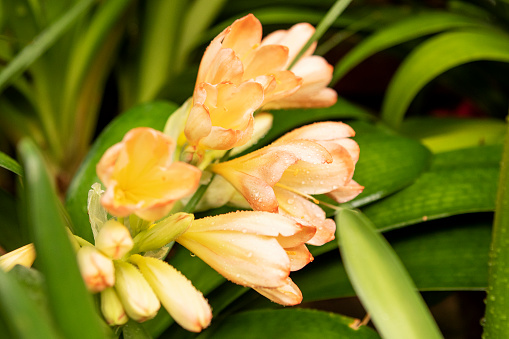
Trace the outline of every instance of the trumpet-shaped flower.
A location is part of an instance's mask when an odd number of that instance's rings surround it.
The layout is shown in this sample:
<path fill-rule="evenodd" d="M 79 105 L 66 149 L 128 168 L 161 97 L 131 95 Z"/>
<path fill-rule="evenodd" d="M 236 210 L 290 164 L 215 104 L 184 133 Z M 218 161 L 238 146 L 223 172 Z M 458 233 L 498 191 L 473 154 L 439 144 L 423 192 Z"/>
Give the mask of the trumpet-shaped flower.
<path fill-rule="evenodd" d="M 93 246 L 84 246 L 77 251 L 77 258 L 80 271 L 86 286 L 93 293 L 99 292 L 115 284 L 115 269 L 112 260 L 103 254 Z"/>
<path fill-rule="evenodd" d="M 194 146 L 198 145 L 206 149 L 227 150 L 245 144 L 252 137 L 254 121 L 253 113 L 261 104 L 263 100 L 263 88 L 258 82 L 244 82 L 238 85 L 231 83 L 222 83 L 215 85 L 207 83 L 202 83 L 196 88 L 194 96 L 194 105 L 191 109 L 185 128 L 185 134 L 190 144 Z"/>
<path fill-rule="evenodd" d="M 243 211 L 199 219 L 194 221 L 189 229 L 183 234 L 176 241 L 191 251 L 228 279 L 238 284 L 253 287 L 266 287 L 277 288 L 286 284 L 290 271 L 298 269 L 312 260 L 312 256 L 303 244 L 313 236 L 315 231 L 312 227 L 303 226 L 290 219 L 277 214 L 252 211 Z"/>
<path fill-rule="evenodd" d="M 197 88 L 203 82 L 214 84 L 225 82 L 239 83 L 248 80 L 255 80 L 264 86 L 264 106 L 270 102 L 272 108 L 291 107 L 323 107 L 333 105 L 336 101 L 336 94 L 334 90 L 325 88 L 332 78 L 332 67 L 320 56 L 310 56 L 314 51 L 316 44 L 312 45 L 306 52 L 304 56 L 291 70 L 286 70 L 290 64 L 314 32 L 314 27 L 305 23 L 295 25 L 288 31 L 275 31 L 262 40 L 262 27 L 258 19 L 254 15 L 250 14 L 237 20 L 223 31 L 211 42 L 202 59 L 196 83 Z"/>
<path fill-rule="evenodd" d="M 194 192 L 198 185 L 201 173 L 196 167 L 182 162 L 171 162 L 175 146 L 175 142 L 161 132 L 149 128 L 141 127 L 129 131 L 120 143 L 116 144 L 107 150 L 97 165 L 97 174 L 107 188 L 101 200 L 104 207 L 113 215 L 123 217 L 133 213 L 143 219 L 150 220 L 156 220 L 165 216 L 171 209 L 175 201 Z"/>
<path fill-rule="evenodd" d="M 199 332 L 210 324 L 212 317 L 212 312 L 208 303 L 201 293 L 192 284 L 187 278 L 174 268 L 168 264 L 160 260 L 153 258 L 145 257 L 138 255 L 134 255 L 130 257 L 130 261 L 137 265 L 143 275 L 156 294 L 163 305 L 174 320 L 185 329 L 194 332 Z"/>
<path fill-rule="evenodd" d="M 348 125 L 338 122 L 323 122 L 302 127 L 287 134 L 268 146 L 247 155 L 222 163 L 212 165 L 211 169 L 225 178 L 243 195 L 253 209 L 263 211 L 276 212 L 293 217 L 301 223 L 316 226 L 316 235 L 307 243 L 315 245 L 321 245 L 333 239 L 335 231 L 335 225 L 333 221 L 325 218 L 325 213 L 317 206 L 308 200 L 312 194 L 329 194 L 339 202 L 348 201 L 361 192 L 363 187 L 355 183 L 352 178 L 359 151 L 357 144 L 347 137 L 354 136 L 354 131 Z"/>
<path fill-rule="evenodd" d="M 21 265 L 27 267 L 31 267 L 36 257 L 35 246 L 31 243 L 10 252 L 1 256 L 0 257 L 0 268 L 6 271 L 10 270 L 16 265 Z"/>

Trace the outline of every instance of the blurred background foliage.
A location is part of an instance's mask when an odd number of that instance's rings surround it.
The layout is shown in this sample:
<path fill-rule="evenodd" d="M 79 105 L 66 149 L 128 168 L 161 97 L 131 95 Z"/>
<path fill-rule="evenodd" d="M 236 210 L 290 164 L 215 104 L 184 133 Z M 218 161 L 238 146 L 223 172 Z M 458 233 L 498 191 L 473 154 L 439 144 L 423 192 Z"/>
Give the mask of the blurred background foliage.
<path fill-rule="evenodd" d="M 274 112 L 274 127 L 260 144 L 266 144 L 293 128 L 310 122 L 330 119 L 348 121 L 356 131 L 362 154 L 354 178 L 367 189 L 350 204 L 362 211 L 387 238 L 431 308 L 445 338 L 479 338 L 488 278 L 488 257 L 496 199 L 509 90 L 509 2 L 500 0 L 454 1 L 439 0 L 409 1 L 356 0 L 337 18 L 318 43 L 317 51 L 336 67 L 332 84 L 341 98 L 332 108 Z M 170 113 L 191 95 L 200 59 L 209 41 L 232 21 L 248 13 L 254 13 L 263 24 L 264 34 L 303 21 L 316 26 L 335 2 L 331 0 L 255 1 L 212 0 L 122 0 L 92 1 L 0 0 L 0 158 L 0 182 L 0 246 L 5 252 L 31 241 L 42 243 L 45 236 L 29 230 L 45 226 L 48 220 L 27 218 L 31 190 L 30 174 L 17 163 L 35 157 L 56 188 L 56 199 L 49 208 L 42 201 L 39 209 L 54 208 L 72 230 L 82 237 L 90 237 L 85 195 L 95 178 L 95 163 L 105 149 L 119 140 L 128 129 L 142 125 L 162 129 Z M 279 319 L 289 324 L 316 317 L 321 326 L 337 334 L 337 325 L 351 320 L 328 321 L 311 311 L 290 309 L 273 314 L 275 306 L 242 287 L 233 286 L 181 248 L 170 259 L 209 299 L 216 315 L 214 326 L 199 337 L 216 336 L 224 338 L 263 319 Z M 315 262 L 294 276 L 304 295 L 304 307 L 333 311 L 355 317 L 363 316 L 353 290 L 334 243 L 315 249 Z M 134 333 L 173 338 L 193 336 L 174 325 L 163 310 L 157 318 L 142 325 L 126 326 L 125 338 Z M 34 291 L 34 276 L 16 269 L 11 275 Z M 10 327 L 9 308 L 3 307 L 0 327 L 11 333 L 23 330 Z M 277 336 L 277 326 L 249 330 L 254 339 L 262 333 Z M 52 263 L 42 263 L 35 262 L 51 286 Z M 25 146 L 17 157 L 17 142 L 28 136 L 39 150 Z M 376 337 L 375 332 L 349 331 L 362 338 Z M 65 312 L 53 312 L 55 319 L 65 319 Z M 53 195 L 45 186 L 38 193 Z M 208 214 L 228 211 L 228 206 Z M 92 317 L 86 308 L 84 317 Z"/>

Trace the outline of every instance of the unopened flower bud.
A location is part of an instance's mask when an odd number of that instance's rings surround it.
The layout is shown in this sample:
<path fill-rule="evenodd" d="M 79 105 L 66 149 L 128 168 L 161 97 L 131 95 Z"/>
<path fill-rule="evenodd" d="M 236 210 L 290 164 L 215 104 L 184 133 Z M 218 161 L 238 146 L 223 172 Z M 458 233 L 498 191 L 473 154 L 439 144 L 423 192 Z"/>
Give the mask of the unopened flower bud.
<path fill-rule="evenodd" d="M 12 269 L 16 265 L 21 265 L 27 267 L 31 267 L 35 259 L 36 255 L 35 249 L 34 245 L 30 243 L 17 249 L 10 252 L 0 257 L 0 266 L 3 270 L 8 271 Z"/>
<path fill-rule="evenodd" d="M 128 320 L 127 315 L 117 294 L 114 288 L 111 287 L 106 289 L 101 292 L 101 310 L 104 317 L 109 326 L 121 325 L 125 324 Z"/>
<path fill-rule="evenodd" d="M 96 237 L 98 232 L 107 220 L 107 213 L 100 201 L 102 196 L 104 192 L 101 187 L 101 183 L 94 183 L 88 193 L 87 208 L 89 219 L 93 233 L 94 238 Z"/>
<path fill-rule="evenodd" d="M 210 324 L 212 317 L 212 312 L 207 300 L 203 297 L 202 293 L 197 290 L 188 279 L 177 270 L 165 262 L 154 258 L 145 257 L 138 255 L 132 255 L 129 260 L 137 265 L 144 276 L 162 303 L 173 319 L 185 329 L 194 332 L 199 332 Z"/>
<path fill-rule="evenodd" d="M 136 252 L 145 252 L 160 248 L 173 241 L 186 231 L 189 227 L 194 219 L 194 214 L 182 213 L 174 214 L 160 221 L 147 230 L 139 233 L 134 239 Z"/>
<path fill-rule="evenodd" d="M 160 307 L 160 303 L 150 286 L 138 269 L 131 264 L 121 261 L 115 261 L 115 272 L 116 280 L 115 289 L 128 316 L 134 320 L 140 322 L 153 318 L 157 313 Z"/>
<path fill-rule="evenodd" d="M 99 292 L 115 284 L 115 269 L 112 260 L 103 254 L 94 247 L 90 246 L 83 246 L 77 253 L 78 264 L 83 278 L 88 289 L 94 293 Z"/>
<path fill-rule="evenodd" d="M 121 223 L 115 220 L 111 219 L 104 224 L 97 235 L 95 246 L 105 254 L 114 259 L 119 259 L 133 248 L 133 240 L 128 229 Z"/>

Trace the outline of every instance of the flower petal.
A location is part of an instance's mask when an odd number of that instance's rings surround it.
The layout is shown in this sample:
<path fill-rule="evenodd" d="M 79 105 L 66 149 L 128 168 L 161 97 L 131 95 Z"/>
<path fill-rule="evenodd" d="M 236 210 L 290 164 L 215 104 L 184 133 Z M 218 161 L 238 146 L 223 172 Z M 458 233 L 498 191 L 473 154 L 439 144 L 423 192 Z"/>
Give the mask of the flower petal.
<path fill-rule="evenodd" d="M 258 48 L 244 60 L 245 70 L 243 77 L 246 80 L 255 78 L 260 75 L 269 74 L 284 70 L 286 64 L 288 59 L 288 47 L 280 45 L 265 45 Z"/>
<path fill-rule="evenodd" d="M 237 284 L 251 287 L 255 286 L 276 287 L 283 285 L 290 272 L 290 265 L 289 258 L 276 239 L 264 236 L 234 232 L 209 232 L 203 233 L 187 232 L 176 240 L 229 280 Z"/>
<path fill-rule="evenodd" d="M 295 220 L 306 225 L 312 225 L 316 230 L 314 236 L 306 241 L 306 243 L 317 246 L 320 246 L 334 239 L 336 229 L 334 221 L 330 219 L 326 219 L 326 214 L 320 207 L 301 196 L 297 194 L 281 188 L 276 187 L 274 188 L 279 204 L 279 213 L 288 217 L 296 218 Z"/>
<path fill-rule="evenodd" d="M 35 246 L 31 243 L 17 249 L 0 256 L 0 268 L 6 271 L 10 270 L 16 265 L 21 265 L 27 267 L 31 267 L 36 257 Z"/>
<path fill-rule="evenodd" d="M 295 241 L 290 239 L 300 239 L 304 234 L 308 234 L 309 228 L 302 226 L 287 218 L 277 214 L 263 212 L 243 211 L 195 220 L 187 232 L 176 240 L 230 280 L 241 285 L 252 286 L 279 287 L 283 284 L 290 271 L 291 265 L 287 254 L 279 242 L 284 242 L 302 244 L 308 236 L 299 241 Z"/>
<path fill-rule="evenodd" d="M 223 48 L 232 48 L 238 56 L 242 59 L 256 47 L 260 44 L 262 36 L 262 26 L 258 19 L 253 14 L 249 14 L 239 19 L 230 26 L 231 28 L 224 38 L 222 45 Z"/>
<path fill-rule="evenodd" d="M 356 182 L 354 180 L 350 180 L 350 182 L 344 186 L 342 186 L 335 190 L 326 194 L 339 203 L 347 202 L 353 199 L 359 195 L 363 191 L 364 187 L 360 185 Z"/>
<path fill-rule="evenodd" d="M 327 150 L 317 143 L 305 140 L 288 140 L 290 141 L 270 145 L 247 155 L 222 163 L 216 164 L 211 166 L 212 171 L 219 174 L 229 181 L 235 188 L 239 190 L 254 209 L 275 212 L 277 212 L 277 202 L 273 193 L 270 187 L 274 186 L 282 177 L 287 169 L 292 165 L 304 161 L 309 164 L 324 164 L 332 160 L 330 154 Z"/>
<path fill-rule="evenodd" d="M 289 30 L 282 30 L 276 31 L 268 35 L 262 40 L 261 45 L 275 44 L 287 46 L 289 49 L 288 63 L 286 66 L 293 60 L 315 31 L 314 27 L 308 23 L 298 23 L 290 28 Z M 308 49 L 303 56 L 304 57 L 312 54 L 316 47 L 316 43 L 313 43 Z"/>
<path fill-rule="evenodd" d="M 284 306 L 293 306 L 301 303 L 303 298 L 302 293 L 296 284 L 288 277 L 286 284 L 280 287 L 276 288 L 254 288 L 257 292 L 266 297 L 270 300 L 276 303 L 280 304 Z"/>
<path fill-rule="evenodd" d="M 309 263 L 314 259 L 312 255 L 304 244 L 297 245 L 299 246 L 289 248 L 285 248 L 286 251 L 290 260 L 291 267 L 291 271 L 295 271 L 299 270 L 305 266 Z"/>
<path fill-rule="evenodd" d="M 319 122 L 297 128 L 287 133 L 276 141 L 278 142 L 292 140 L 303 139 L 315 141 L 332 141 L 355 136 L 355 131 L 348 125 L 344 123 L 327 121 L 328 122 Z"/>

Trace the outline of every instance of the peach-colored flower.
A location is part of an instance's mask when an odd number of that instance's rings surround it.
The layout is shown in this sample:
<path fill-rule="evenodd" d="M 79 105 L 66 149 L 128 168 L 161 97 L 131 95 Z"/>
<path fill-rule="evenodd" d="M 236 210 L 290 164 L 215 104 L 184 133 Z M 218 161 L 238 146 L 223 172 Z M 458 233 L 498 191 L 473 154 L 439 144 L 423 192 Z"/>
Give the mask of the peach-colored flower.
<path fill-rule="evenodd" d="M 258 82 L 244 82 L 238 85 L 231 83 L 222 83 L 215 85 L 207 83 L 202 83 L 196 88 L 193 100 L 194 104 L 190 111 L 184 132 L 190 144 L 194 146 L 198 145 L 204 149 L 227 150 L 245 144 L 252 137 L 254 121 L 253 113 L 261 104 L 263 100 L 263 88 Z"/>
<path fill-rule="evenodd" d="M 201 171 L 195 167 L 182 162 L 171 162 L 175 145 L 174 141 L 162 133 L 146 127 L 140 127 L 129 131 L 120 143 L 115 144 L 106 151 L 97 166 L 97 174 L 107 188 L 101 200 L 102 204 L 112 215 L 124 217 L 133 213 L 143 219 L 150 220 L 156 220 L 165 216 L 171 209 L 175 201 L 194 192 L 199 184 Z"/>
<path fill-rule="evenodd" d="M 314 245 L 321 245 L 334 239 L 335 225 L 333 221 L 325 218 L 323 210 L 308 200 L 310 194 L 328 194 L 339 202 L 345 202 L 352 199 L 362 191 L 363 187 L 354 182 L 352 178 L 359 153 L 358 145 L 348 137 L 354 136 L 354 131 L 348 125 L 338 122 L 323 122 L 302 127 L 288 133 L 270 145 L 246 155 L 226 162 L 212 165 L 211 170 L 227 179 L 244 197 L 253 209 L 263 211 L 276 212 L 293 217 L 301 223 L 316 226 L 316 234 L 308 243 Z"/>
<path fill-rule="evenodd" d="M 322 107 L 329 106 L 335 103 L 337 98 L 334 90 L 326 88 L 332 77 L 332 67 L 320 56 L 311 56 L 316 46 L 316 42 L 307 50 L 304 56 L 290 71 L 286 69 L 314 32 L 314 27 L 307 23 L 303 23 L 295 25 L 287 31 L 281 30 L 272 33 L 262 40 L 262 27 L 258 19 L 254 15 L 250 14 L 237 20 L 217 36 L 208 47 L 202 59 L 195 87 L 204 82 L 215 84 L 226 82 L 238 83 L 248 80 L 255 80 L 264 86 L 264 107 L 271 108 L 298 107 Z"/>
<path fill-rule="evenodd" d="M 278 288 L 287 284 L 287 279 L 291 271 L 299 269 L 311 261 L 312 257 L 304 244 L 308 240 L 314 235 L 314 228 L 303 226 L 290 219 L 280 215 L 272 213 L 252 211 L 242 211 L 195 220 L 189 229 L 180 237 L 176 241 L 194 253 L 222 275 L 233 282 L 244 286 Z"/>

